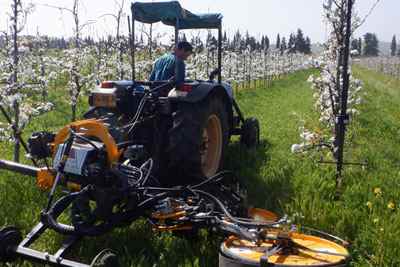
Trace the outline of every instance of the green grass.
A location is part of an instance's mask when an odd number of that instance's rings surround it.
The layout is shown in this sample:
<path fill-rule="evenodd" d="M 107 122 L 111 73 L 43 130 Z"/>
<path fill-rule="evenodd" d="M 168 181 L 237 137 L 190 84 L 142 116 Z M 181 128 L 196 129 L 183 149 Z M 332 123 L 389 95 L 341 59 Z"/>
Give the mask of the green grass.
<path fill-rule="evenodd" d="M 266 208 L 282 214 L 288 213 L 295 222 L 335 234 L 351 242 L 352 266 L 400 266 L 400 244 L 397 239 L 400 234 L 400 107 L 400 81 L 360 68 L 355 68 L 355 75 L 364 81 L 365 95 L 360 114 L 351 124 L 349 134 L 353 144 L 346 150 L 346 161 L 357 162 L 367 160 L 369 166 L 365 169 L 355 166 L 346 167 L 342 193 L 339 199 L 335 198 L 334 166 L 317 164 L 314 158 L 291 154 L 289 146 L 299 141 L 299 117 L 314 125 L 318 122 L 313 108 L 312 91 L 306 81 L 312 70 L 298 72 L 274 83 L 272 87 L 239 91 L 237 98 L 246 116 L 255 116 L 261 121 L 262 145 L 255 151 L 248 151 L 241 147 L 235 138 L 230 146 L 226 166 L 236 172 L 248 189 L 250 205 Z M 186 240 L 167 234 L 154 234 L 145 222 L 137 221 L 128 228 L 116 230 L 102 237 L 94 239 L 85 239 L 73 253 L 88 260 L 103 248 L 110 247 L 116 250 L 126 266 L 217 266 L 217 249 L 220 239 L 215 235 L 204 233 L 196 240 Z M 46 199 L 46 194 L 37 190 L 32 179 L 1 171 L 0 182 L 0 225 L 17 225 L 26 233 L 35 223 Z M 33 122 L 28 131 L 43 129 L 57 129 L 69 121 L 69 107 L 61 101 L 59 92 L 53 92 L 58 104 L 57 111 L 44 115 Z M 51 233 L 38 242 L 37 248 L 53 251 L 61 241 L 61 236 Z M 11 158 L 11 144 L 0 143 L 3 158 Z M 11 266 L 33 266 L 28 262 L 19 261 Z M 374 188 L 380 188 L 382 194 L 375 195 Z M 388 208 L 389 201 L 395 204 L 394 210 Z M 369 200 L 371 209 L 366 205 Z M 86 110 L 84 105 L 79 110 Z"/>

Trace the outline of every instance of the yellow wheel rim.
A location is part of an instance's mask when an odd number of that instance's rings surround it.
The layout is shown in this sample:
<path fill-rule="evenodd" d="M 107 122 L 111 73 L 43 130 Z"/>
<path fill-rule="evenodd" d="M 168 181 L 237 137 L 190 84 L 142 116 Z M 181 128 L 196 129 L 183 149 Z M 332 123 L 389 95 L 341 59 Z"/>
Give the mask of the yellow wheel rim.
<path fill-rule="evenodd" d="M 223 139 L 222 136 L 222 129 L 220 119 L 213 113 L 208 119 L 206 125 L 203 130 L 201 149 L 200 151 L 202 168 L 203 173 L 208 177 L 214 175 L 218 170 L 220 163 L 222 152 Z"/>

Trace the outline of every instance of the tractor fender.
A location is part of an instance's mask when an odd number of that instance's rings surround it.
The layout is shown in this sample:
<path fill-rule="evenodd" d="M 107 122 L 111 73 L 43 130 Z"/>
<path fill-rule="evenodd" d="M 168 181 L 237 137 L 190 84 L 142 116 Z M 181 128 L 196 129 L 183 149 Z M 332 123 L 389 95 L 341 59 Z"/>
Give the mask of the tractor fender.
<path fill-rule="evenodd" d="M 193 88 L 190 92 L 184 92 L 174 89 L 170 92 L 168 96 L 170 100 L 181 102 L 185 102 L 194 103 L 201 101 L 207 97 L 210 93 L 216 91 L 223 92 L 223 95 L 226 96 L 228 101 L 232 103 L 233 95 L 233 89 L 229 84 L 224 82 L 220 84 L 215 82 L 193 82 L 189 84 L 191 84 Z"/>
<path fill-rule="evenodd" d="M 215 82 L 192 82 L 193 89 L 189 92 L 179 91 L 175 89 L 171 90 L 169 94 L 168 93 L 168 98 L 173 102 L 178 102 L 197 103 L 201 101 L 206 98 L 209 94 L 214 93 L 219 93 L 224 97 L 229 119 L 230 128 L 232 129 L 233 123 L 233 109 L 232 105 L 233 99 L 233 89 L 229 84 L 224 82 L 220 84 Z"/>

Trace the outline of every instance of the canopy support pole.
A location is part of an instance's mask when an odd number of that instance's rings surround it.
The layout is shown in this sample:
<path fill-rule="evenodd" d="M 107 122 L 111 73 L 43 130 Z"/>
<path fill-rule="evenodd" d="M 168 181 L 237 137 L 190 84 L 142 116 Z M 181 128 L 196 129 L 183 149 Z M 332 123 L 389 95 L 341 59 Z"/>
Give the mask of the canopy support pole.
<path fill-rule="evenodd" d="M 174 52 L 177 47 L 179 40 L 179 20 L 177 17 L 176 21 L 175 30 L 175 37 Z M 178 60 L 176 53 L 175 54 L 175 84 L 177 81 L 178 72 L 179 70 L 177 62 Z"/>
<path fill-rule="evenodd" d="M 222 80 L 222 25 L 220 24 L 218 28 L 218 83 L 221 84 Z"/>
<path fill-rule="evenodd" d="M 131 21 L 128 15 L 128 25 L 130 41 L 129 44 L 130 42 L 131 61 L 131 70 L 132 72 L 131 77 L 132 81 L 135 81 L 135 29 L 135 21 L 134 16 L 132 11 L 132 17 Z"/>
<path fill-rule="evenodd" d="M 136 79 L 136 73 L 135 68 L 136 70 L 135 61 L 135 53 L 136 48 L 135 37 L 135 19 L 133 16 L 132 21 L 132 37 L 133 43 L 132 60 L 133 63 L 132 76 L 134 82 Z"/>

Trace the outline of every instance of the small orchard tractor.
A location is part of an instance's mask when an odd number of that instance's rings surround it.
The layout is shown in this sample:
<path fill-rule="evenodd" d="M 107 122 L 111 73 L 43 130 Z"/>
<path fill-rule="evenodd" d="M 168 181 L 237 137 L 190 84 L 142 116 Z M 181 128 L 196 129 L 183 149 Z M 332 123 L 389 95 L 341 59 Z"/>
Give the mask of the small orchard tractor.
<path fill-rule="evenodd" d="M 234 98 L 231 86 L 222 81 L 221 14 L 196 15 L 182 8 L 178 2 L 162 2 L 146 3 L 134 2 L 132 6 L 132 32 L 136 20 L 145 23 L 161 22 L 175 27 L 175 39 L 178 40 L 179 29 L 218 29 L 218 66 L 207 81 L 187 80 L 182 87 L 176 88 L 174 80 L 153 82 L 132 80 L 126 81 L 105 81 L 93 90 L 89 97 L 90 108 L 81 120 L 73 122 L 61 129 L 58 133 L 36 132 L 28 139 L 29 155 L 37 162 L 45 162 L 46 167 L 29 166 L 4 160 L 0 160 L 0 168 L 36 177 L 38 187 L 49 190 L 48 202 L 40 214 L 40 221 L 24 238 L 16 227 L 5 227 L 0 230 L 0 261 L 9 262 L 19 257 L 46 264 L 74 267 L 101 266 L 118 266 L 118 257 L 110 250 L 102 251 L 88 264 L 69 259 L 67 255 L 72 246 L 84 237 L 99 236 L 117 227 L 128 226 L 138 218 L 145 218 L 156 231 L 178 232 L 181 236 L 204 228 L 216 231 L 226 238 L 220 247 L 219 266 L 343 266 L 349 261 L 349 254 L 339 238 L 316 231 L 318 236 L 303 234 L 288 222 L 286 217 L 280 218 L 272 212 L 255 208 L 247 209 L 231 172 L 221 171 L 225 149 L 232 135 L 240 135 L 240 141 L 248 147 L 256 147 L 259 141 L 259 122 L 253 118 L 244 118 Z M 55 231 L 64 236 L 65 240 L 57 252 L 53 254 L 36 250 L 30 247 L 48 230 Z M 59 216 L 70 211 L 69 224 L 61 223 Z M 135 48 L 132 36 L 132 63 L 134 70 Z"/>

